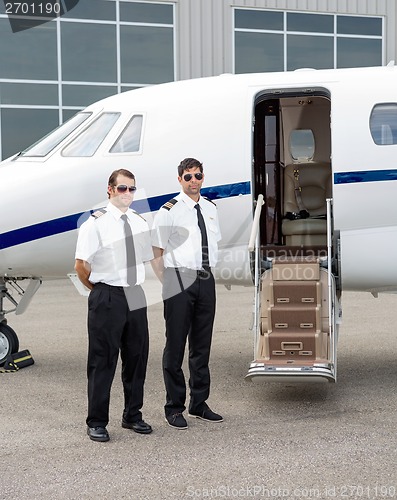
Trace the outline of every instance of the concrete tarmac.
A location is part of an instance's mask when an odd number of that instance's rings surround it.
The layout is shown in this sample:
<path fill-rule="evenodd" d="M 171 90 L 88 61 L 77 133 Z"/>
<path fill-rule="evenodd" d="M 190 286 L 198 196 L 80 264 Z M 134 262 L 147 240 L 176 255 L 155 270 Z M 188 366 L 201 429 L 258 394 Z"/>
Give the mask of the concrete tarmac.
<path fill-rule="evenodd" d="M 86 434 L 86 298 L 79 295 L 68 279 L 43 283 L 26 313 L 20 316 L 9 315 L 8 320 L 19 336 L 21 349 L 30 349 L 36 364 L 14 373 L 0 374 L 1 402 L 0 406 L 1 446 L 0 499 L 186 499 L 190 498 L 355 499 L 397 498 L 397 439 L 396 434 L 397 402 L 397 344 L 396 340 L 397 295 L 385 295 L 375 299 L 369 294 L 347 293 L 343 294 L 343 316 L 339 344 L 338 382 L 334 384 L 251 383 L 244 380 L 253 352 L 250 325 L 253 296 L 253 288 L 233 287 L 231 291 L 218 286 L 218 305 L 211 360 L 212 387 L 209 405 L 224 416 L 224 423 L 213 424 L 189 418 L 189 430 L 179 431 L 169 427 L 163 417 L 164 391 L 161 367 L 164 331 L 161 303 L 151 299 L 149 310 L 151 346 L 145 393 L 144 417 L 155 429 L 151 435 L 139 435 L 120 426 L 123 402 L 119 367 L 112 389 L 109 430 L 111 440 L 107 443 L 91 442 Z"/>

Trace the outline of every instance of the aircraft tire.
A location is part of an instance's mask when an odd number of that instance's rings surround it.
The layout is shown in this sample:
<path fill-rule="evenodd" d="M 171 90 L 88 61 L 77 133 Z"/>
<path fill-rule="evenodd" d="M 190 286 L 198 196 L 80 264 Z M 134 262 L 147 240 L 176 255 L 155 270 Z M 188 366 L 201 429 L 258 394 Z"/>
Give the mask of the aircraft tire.
<path fill-rule="evenodd" d="M 0 367 L 4 364 L 6 359 L 9 354 L 13 353 L 18 352 L 19 346 L 19 341 L 15 331 L 3 322 L 0 325 Z"/>

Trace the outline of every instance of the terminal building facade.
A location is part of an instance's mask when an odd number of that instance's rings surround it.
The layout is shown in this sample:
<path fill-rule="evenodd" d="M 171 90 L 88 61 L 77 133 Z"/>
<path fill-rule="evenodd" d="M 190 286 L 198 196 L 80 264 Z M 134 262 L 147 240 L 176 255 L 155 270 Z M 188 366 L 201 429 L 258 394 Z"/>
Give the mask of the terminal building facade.
<path fill-rule="evenodd" d="M 91 103 L 111 95 L 144 86 L 179 80 L 233 73 L 287 71 L 303 68 L 320 69 L 387 65 L 396 59 L 397 7 L 394 0 L 142 0 L 79 0 L 76 5 L 62 16 L 28 29 L 12 32 L 6 2 L 0 2 L 0 159 L 4 159 L 22 150 Z"/>

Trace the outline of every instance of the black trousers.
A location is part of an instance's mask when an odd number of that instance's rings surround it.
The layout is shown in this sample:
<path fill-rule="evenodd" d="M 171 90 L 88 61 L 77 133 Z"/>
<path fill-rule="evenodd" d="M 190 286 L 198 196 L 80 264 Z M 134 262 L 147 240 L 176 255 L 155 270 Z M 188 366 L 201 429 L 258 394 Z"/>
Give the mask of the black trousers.
<path fill-rule="evenodd" d="M 163 291 L 164 303 L 164 313 L 166 328 L 166 343 L 163 354 L 163 371 L 166 393 L 165 415 L 168 415 L 185 411 L 186 385 L 182 366 L 187 337 L 189 342 L 189 368 L 190 376 L 189 380 L 190 396 L 189 411 L 197 412 L 206 407 L 206 402 L 210 392 L 210 378 L 209 361 L 216 302 L 214 275 L 210 273 L 203 277 L 198 276 L 195 271 L 179 272 L 169 268 L 164 273 Z"/>
<path fill-rule="evenodd" d="M 88 383 L 88 415 L 86 420 L 88 427 L 107 426 L 109 419 L 110 392 L 117 364 L 119 351 L 122 359 L 122 378 L 125 405 L 123 415 L 124 420 L 131 423 L 142 419 L 143 396 L 148 356 L 149 340 L 146 302 L 144 293 L 140 285 L 129 289 L 125 289 L 100 283 L 95 285 L 89 296 L 88 305 L 88 337 L 89 341 L 87 369 Z M 125 294 L 129 291 L 128 303 Z"/>

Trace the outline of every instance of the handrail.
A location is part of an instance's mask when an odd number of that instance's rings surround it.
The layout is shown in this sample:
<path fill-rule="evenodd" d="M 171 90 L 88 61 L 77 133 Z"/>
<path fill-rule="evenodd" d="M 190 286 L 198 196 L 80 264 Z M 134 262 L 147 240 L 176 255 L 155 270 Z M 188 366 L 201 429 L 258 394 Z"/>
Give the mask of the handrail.
<path fill-rule="evenodd" d="M 335 294 L 336 290 L 333 289 L 332 270 L 332 202 L 333 202 L 332 198 L 326 198 L 327 210 L 327 257 L 328 279 L 328 287 L 329 299 L 328 303 L 329 329 L 330 335 L 332 335 L 331 350 L 333 370 L 333 377 L 336 382 L 337 370 L 337 343 L 336 334 L 335 311 L 335 306 L 334 301 L 336 297 Z"/>
<path fill-rule="evenodd" d="M 257 337 L 259 333 L 260 296 L 259 298 L 260 290 L 260 237 L 259 224 L 262 207 L 264 203 L 264 198 L 261 193 L 258 197 L 256 206 L 254 216 L 248 248 L 249 252 L 255 251 L 254 263 L 254 286 L 255 290 L 254 297 L 254 314 L 253 328 L 254 336 L 254 358 L 257 341 Z"/>
<path fill-rule="evenodd" d="M 264 203 L 264 198 L 262 194 L 259 194 L 258 197 L 255 211 L 254 216 L 248 247 L 249 252 L 253 252 L 255 248 L 255 242 L 259 227 L 259 223 L 262 207 Z"/>

